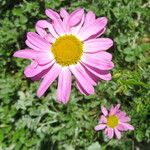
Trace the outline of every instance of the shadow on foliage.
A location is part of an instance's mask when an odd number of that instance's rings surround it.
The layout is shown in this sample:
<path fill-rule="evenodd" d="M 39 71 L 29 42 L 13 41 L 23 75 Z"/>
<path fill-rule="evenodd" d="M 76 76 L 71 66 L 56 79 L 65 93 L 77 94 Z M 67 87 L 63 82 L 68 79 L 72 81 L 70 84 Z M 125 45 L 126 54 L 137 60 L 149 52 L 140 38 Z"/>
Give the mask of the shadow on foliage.
<path fill-rule="evenodd" d="M 23 1 L 13 0 L 14 1 L 10 0 L 6 0 L 6 4 L 3 6 L 0 2 L 0 13 L 2 16 L 6 14 L 4 12 L 8 10 L 10 10 L 16 5 L 22 2 Z"/>
<path fill-rule="evenodd" d="M 46 135 L 42 142 L 41 142 L 39 150 L 58 150 L 58 146 L 57 143 L 53 143 L 51 137 L 50 139 L 50 135 Z"/>
<path fill-rule="evenodd" d="M 71 1 L 69 0 L 64 0 L 66 1 L 62 1 L 61 6 L 63 7 L 67 6 L 71 6 Z"/>
<path fill-rule="evenodd" d="M 138 147 L 139 145 L 140 150 L 149 150 L 150 148 L 150 143 L 143 142 L 139 144 L 137 142 Z"/>

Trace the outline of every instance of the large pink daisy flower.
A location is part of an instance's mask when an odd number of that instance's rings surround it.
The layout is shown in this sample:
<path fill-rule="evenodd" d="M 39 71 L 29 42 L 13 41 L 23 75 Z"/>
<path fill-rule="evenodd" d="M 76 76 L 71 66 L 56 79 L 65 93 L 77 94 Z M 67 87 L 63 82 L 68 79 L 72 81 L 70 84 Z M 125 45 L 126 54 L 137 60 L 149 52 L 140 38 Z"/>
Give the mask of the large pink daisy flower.
<path fill-rule="evenodd" d="M 60 10 L 60 14 L 50 9 L 45 10 L 46 14 L 50 19 L 48 20 L 41 20 L 37 22 L 36 27 L 36 32 L 31 32 L 27 33 L 27 37 L 26 44 L 29 48 L 15 52 L 14 56 L 31 60 L 31 64 L 24 70 L 25 75 L 33 80 L 37 80 L 42 79 L 42 82 L 38 89 L 37 94 L 40 98 L 46 91 L 55 79 L 58 77 L 57 100 L 62 103 L 67 103 L 69 99 L 71 91 L 71 74 L 73 74 L 76 80 L 76 84 L 79 91 L 85 95 L 89 95 L 94 93 L 94 87 L 97 83 L 99 79 L 107 80 L 111 80 L 111 74 L 108 72 L 115 66 L 112 62 L 112 55 L 105 51 L 113 45 L 113 41 L 108 38 L 97 38 L 103 34 L 106 28 L 107 20 L 105 17 L 96 18 L 94 13 L 90 11 L 86 14 L 85 14 L 83 9 L 79 8 L 70 14 L 63 8 Z"/>
<path fill-rule="evenodd" d="M 134 130 L 134 127 L 128 123 L 131 119 L 127 116 L 125 112 L 122 111 L 118 108 L 120 108 L 120 104 L 119 104 L 114 107 L 113 105 L 108 113 L 108 110 L 104 107 L 102 105 L 101 110 L 103 114 L 102 116 L 101 114 L 101 117 L 99 121 L 99 123 L 95 128 L 96 131 L 100 130 L 104 130 L 104 132 L 108 137 L 109 139 L 113 138 L 114 134 L 114 132 L 118 139 L 122 138 L 121 137 L 121 132 L 130 130 Z"/>

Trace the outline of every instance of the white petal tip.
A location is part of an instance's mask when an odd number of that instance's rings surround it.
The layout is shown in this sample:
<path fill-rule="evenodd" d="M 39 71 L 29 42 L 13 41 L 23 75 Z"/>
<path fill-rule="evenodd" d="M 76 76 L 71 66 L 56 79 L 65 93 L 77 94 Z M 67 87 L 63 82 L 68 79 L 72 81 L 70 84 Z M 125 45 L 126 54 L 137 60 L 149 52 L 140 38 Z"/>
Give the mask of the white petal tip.
<path fill-rule="evenodd" d="M 38 98 L 41 98 L 43 95 L 38 91 L 37 90 L 37 94 L 36 94 Z"/>
<path fill-rule="evenodd" d="M 95 131 L 99 131 L 99 128 L 98 130 L 97 125 L 94 129 Z"/>
<path fill-rule="evenodd" d="M 18 52 L 15 52 L 13 55 L 13 57 L 18 57 Z"/>
<path fill-rule="evenodd" d="M 131 131 L 135 130 L 135 129 L 132 125 L 132 128 L 130 128 Z"/>

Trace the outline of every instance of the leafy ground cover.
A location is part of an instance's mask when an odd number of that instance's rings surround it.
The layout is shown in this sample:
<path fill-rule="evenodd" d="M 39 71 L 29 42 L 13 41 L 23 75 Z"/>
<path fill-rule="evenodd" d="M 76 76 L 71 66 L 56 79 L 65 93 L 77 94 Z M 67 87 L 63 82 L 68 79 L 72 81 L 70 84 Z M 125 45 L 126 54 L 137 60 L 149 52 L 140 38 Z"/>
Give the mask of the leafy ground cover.
<path fill-rule="evenodd" d="M 150 50 L 150 0 L 71 0 L 27 0 L 0 0 L 0 149 L 3 150 L 58 150 L 110 150 L 130 150 L 138 148 L 145 150 L 149 148 L 150 134 Z M 30 63 L 29 61 L 12 57 L 13 54 L 16 50 L 26 48 L 25 44 L 26 32 L 30 31 L 34 31 L 34 24 L 40 19 L 45 18 L 44 12 L 46 8 L 51 8 L 58 11 L 62 6 L 71 11 L 78 7 L 83 7 L 86 11 L 91 10 L 95 12 L 97 16 L 106 16 L 109 20 L 108 28 L 104 37 L 111 37 L 114 41 L 114 47 L 109 50 L 113 55 L 113 59 L 115 66 L 112 72 L 114 78 L 109 82 L 100 82 L 95 90 L 95 95 L 89 96 L 82 96 L 73 85 L 72 95 L 69 102 L 66 106 L 58 104 L 55 100 L 56 81 L 50 88 L 46 95 L 40 99 L 35 95 L 39 82 L 33 82 L 23 76 L 23 71 L 26 65 Z M 100 112 L 100 106 L 104 105 L 108 107 L 112 104 L 120 103 L 122 106 L 122 110 L 126 111 L 128 115 L 132 118 L 132 123 L 135 128 L 135 132 L 129 132 L 124 134 L 121 140 L 109 140 L 104 136 L 102 132 L 95 132 L 94 128 L 97 123 Z"/>

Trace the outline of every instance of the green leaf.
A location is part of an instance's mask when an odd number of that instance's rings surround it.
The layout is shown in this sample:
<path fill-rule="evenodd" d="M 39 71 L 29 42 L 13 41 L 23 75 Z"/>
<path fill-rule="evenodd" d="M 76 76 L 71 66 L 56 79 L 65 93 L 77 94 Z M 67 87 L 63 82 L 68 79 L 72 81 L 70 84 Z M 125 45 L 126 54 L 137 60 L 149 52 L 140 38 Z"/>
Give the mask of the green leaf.
<path fill-rule="evenodd" d="M 0 131 L 0 143 L 3 141 L 4 135 L 3 131 L 1 129 Z"/>
<path fill-rule="evenodd" d="M 126 56 L 125 59 L 127 62 L 132 62 L 136 60 L 136 57 L 134 56 Z"/>
<path fill-rule="evenodd" d="M 97 142 L 93 143 L 86 149 L 89 150 L 101 150 L 101 147 L 99 143 Z"/>

